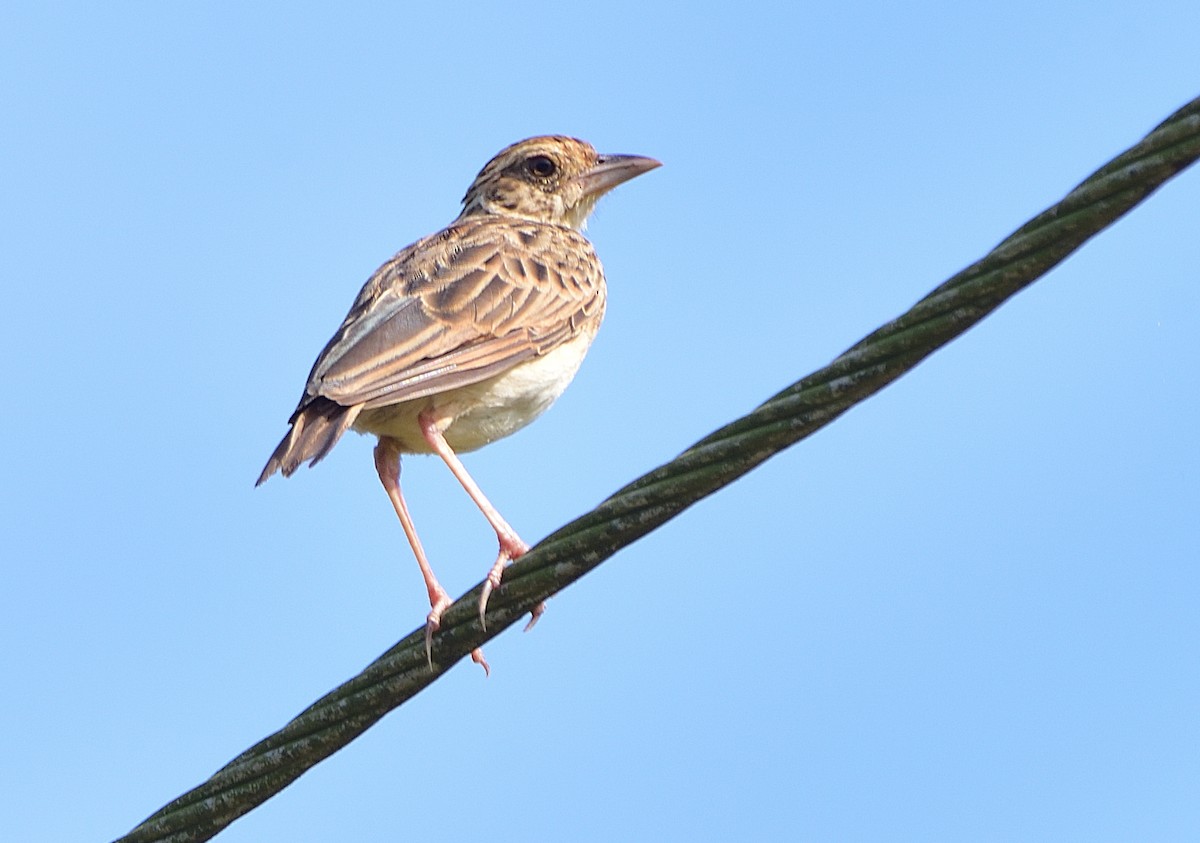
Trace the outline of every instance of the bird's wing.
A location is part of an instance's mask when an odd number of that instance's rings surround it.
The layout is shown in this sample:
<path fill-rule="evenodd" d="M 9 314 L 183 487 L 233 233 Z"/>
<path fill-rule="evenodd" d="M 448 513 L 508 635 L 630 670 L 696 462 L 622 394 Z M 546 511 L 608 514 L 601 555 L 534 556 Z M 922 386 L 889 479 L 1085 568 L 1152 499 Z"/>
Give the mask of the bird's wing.
<path fill-rule="evenodd" d="M 594 330 L 604 311 L 605 295 L 602 268 L 588 241 L 572 229 L 533 223 L 481 219 L 462 221 L 401 251 L 378 270 L 366 284 L 342 325 L 314 364 L 299 411 L 320 396 L 344 406 L 380 407 L 475 383 L 550 350 L 584 330 Z"/>

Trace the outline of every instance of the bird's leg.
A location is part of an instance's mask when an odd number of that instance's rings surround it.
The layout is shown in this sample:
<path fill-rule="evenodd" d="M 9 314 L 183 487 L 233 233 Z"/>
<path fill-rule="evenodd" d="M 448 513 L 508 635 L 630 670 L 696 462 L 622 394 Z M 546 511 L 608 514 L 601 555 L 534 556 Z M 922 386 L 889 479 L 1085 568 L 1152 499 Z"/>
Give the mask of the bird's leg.
<path fill-rule="evenodd" d="M 479 603 L 480 621 L 486 626 L 485 615 L 487 603 L 491 593 L 500 584 L 505 566 L 526 553 L 530 548 L 517 534 L 489 501 L 445 439 L 437 418 L 429 409 L 419 413 L 418 420 L 423 436 L 430 447 L 446 464 L 495 530 L 499 544 L 499 554 L 484 583 Z M 538 604 L 531 613 L 531 619 L 525 628 L 527 632 L 537 621 L 545 609 L 544 602 Z"/>
<path fill-rule="evenodd" d="M 440 618 L 453 601 L 438 581 L 426 556 L 400 488 L 400 453 L 397 441 L 388 437 L 381 437 L 374 451 L 375 465 L 380 479 L 391 501 L 419 565 L 428 592 L 431 610 L 427 617 L 425 641 L 428 662 L 432 670 L 432 635 L 440 626 Z M 480 647 L 471 652 L 472 660 L 482 666 L 487 674 L 491 672 Z"/>

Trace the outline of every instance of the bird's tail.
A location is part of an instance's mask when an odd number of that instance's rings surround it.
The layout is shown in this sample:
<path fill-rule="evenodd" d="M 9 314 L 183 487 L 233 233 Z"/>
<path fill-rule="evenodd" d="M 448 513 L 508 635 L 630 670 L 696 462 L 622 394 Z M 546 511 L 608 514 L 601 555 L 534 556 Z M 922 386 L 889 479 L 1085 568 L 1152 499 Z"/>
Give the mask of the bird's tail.
<path fill-rule="evenodd" d="M 313 465 L 327 455 L 360 412 L 361 406 L 344 407 L 324 397 L 317 397 L 297 412 L 291 419 L 291 429 L 279 444 L 268 461 L 256 483 L 260 485 L 278 470 L 286 477 L 294 473 L 300 465 L 306 461 Z"/>

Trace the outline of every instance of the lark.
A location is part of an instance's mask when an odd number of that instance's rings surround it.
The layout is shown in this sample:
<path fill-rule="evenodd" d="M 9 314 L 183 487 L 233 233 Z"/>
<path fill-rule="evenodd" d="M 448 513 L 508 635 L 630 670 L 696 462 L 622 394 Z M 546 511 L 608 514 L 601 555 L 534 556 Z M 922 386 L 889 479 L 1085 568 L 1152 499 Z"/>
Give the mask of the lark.
<path fill-rule="evenodd" d="M 314 364 L 287 433 L 270 458 L 256 483 L 261 484 L 277 471 L 288 477 L 304 462 L 314 464 L 326 456 L 348 429 L 377 436 L 374 465 L 419 565 L 431 604 L 425 635 L 427 658 L 432 668 L 432 637 L 452 600 L 434 575 L 401 491 L 400 460 L 402 454 L 434 453 L 446 464 L 495 530 L 500 551 L 487 576 L 478 608 L 483 622 L 489 596 L 500 584 L 506 565 L 530 549 L 482 492 L 458 457 L 524 428 L 547 409 L 571 382 L 598 330 L 606 310 L 606 281 L 592 244 L 581 233 L 598 199 L 616 186 L 661 165 L 643 156 L 598 154 L 589 143 L 565 136 L 540 136 L 521 141 L 502 150 L 480 172 L 464 195 L 462 212 L 449 226 L 401 250 L 370 276 L 341 325 Z M 489 671 L 480 649 L 471 657 Z M 544 609 L 539 605 L 531 615 L 531 627 Z"/>

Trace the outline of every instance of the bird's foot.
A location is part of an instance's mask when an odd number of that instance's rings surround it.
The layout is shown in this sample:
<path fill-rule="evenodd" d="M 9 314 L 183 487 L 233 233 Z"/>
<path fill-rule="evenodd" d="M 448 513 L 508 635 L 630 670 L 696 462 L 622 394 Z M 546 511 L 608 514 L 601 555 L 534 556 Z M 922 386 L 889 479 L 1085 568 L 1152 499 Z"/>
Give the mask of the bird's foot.
<path fill-rule="evenodd" d="M 425 644 L 428 666 L 433 670 L 432 653 L 432 636 L 440 627 L 442 614 L 453 603 L 448 594 L 439 587 L 436 592 L 430 587 L 431 610 L 427 616 L 425 631 Z"/>
<path fill-rule="evenodd" d="M 492 592 L 500 586 L 505 567 L 511 561 L 519 558 L 529 551 L 529 546 L 517 536 L 498 533 L 499 551 L 497 559 L 490 570 L 484 582 L 479 602 L 479 615 L 482 626 L 486 629 L 486 607 Z"/>
<path fill-rule="evenodd" d="M 442 615 L 453 602 L 443 590 L 440 594 L 435 595 L 431 592 L 433 599 L 433 606 L 427 617 L 425 632 L 425 643 L 428 663 L 431 670 L 433 669 L 432 654 L 432 636 L 440 628 Z M 485 675 L 490 676 L 490 667 L 481 648 L 475 648 L 470 654 L 473 662 L 480 665 L 485 671 Z"/>

